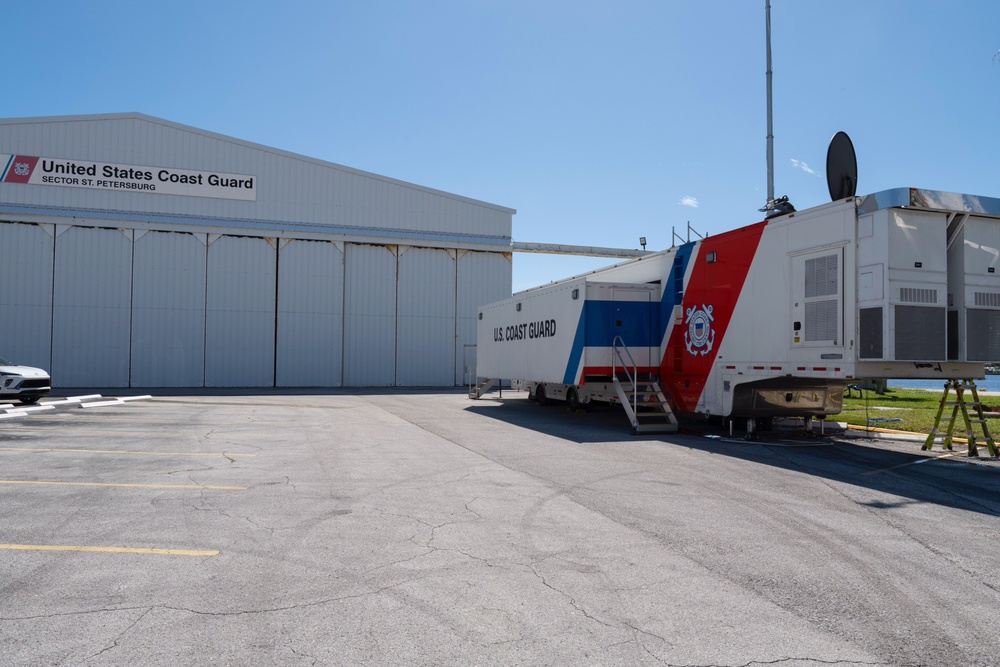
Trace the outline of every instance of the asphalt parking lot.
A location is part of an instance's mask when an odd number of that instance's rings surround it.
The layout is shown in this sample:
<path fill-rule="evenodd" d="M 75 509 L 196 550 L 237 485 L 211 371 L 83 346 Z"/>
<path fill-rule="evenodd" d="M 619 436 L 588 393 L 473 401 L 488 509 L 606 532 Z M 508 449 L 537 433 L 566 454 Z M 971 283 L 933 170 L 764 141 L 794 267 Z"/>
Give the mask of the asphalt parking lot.
<path fill-rule="evenodd" d="M 0 423 L 0 561 L 3 573 L 0 625 L 3 665 L 953 665 L 997 665 L 996 627 L 1000 627 L 1000 462 L 920 450 L 920 443 L 843 437 L 811 439 L 781 433 L 757 443 L 687 434 L 633 437 L 617 410 L 573 414 L 558 406 L 543 408 L 515 393 L 473 402 L 457 391 L 203 392 L 180 394 L 153 390 L 147 400 L 88 409 L 68 405 Z"/>

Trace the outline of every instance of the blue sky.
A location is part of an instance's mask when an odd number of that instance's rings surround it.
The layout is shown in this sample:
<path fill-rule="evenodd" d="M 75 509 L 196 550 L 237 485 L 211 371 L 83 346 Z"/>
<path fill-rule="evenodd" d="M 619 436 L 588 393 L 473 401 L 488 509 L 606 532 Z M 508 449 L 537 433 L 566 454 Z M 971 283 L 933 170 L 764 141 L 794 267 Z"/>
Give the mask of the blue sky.
<path fill-rule="evenodd" d="M 766 196 L 764 1 L 538 0 L 173 1 L 168 3 L 39 1 L 6 6 L 8 57 L 0 116 L 16 117 L 135 111 L 517 209 L 514 240 L 633 248 L 644 235 L 651 250 L 671 246 L 671 226 L 714 234 L 758 221 Z M 824 168 L 827 142 L 838 129 L 850 133 L 858 153 L 860 194 L 906 185 L 1000 197 L 1000 57 L 1000 4 L 992 0 L 839 0 L 772 0 L 776 195 L 787 194 L 799 210 L 828 201 Z M 604 259 L 515 254 L 514 291 L 611 263 Z"/>

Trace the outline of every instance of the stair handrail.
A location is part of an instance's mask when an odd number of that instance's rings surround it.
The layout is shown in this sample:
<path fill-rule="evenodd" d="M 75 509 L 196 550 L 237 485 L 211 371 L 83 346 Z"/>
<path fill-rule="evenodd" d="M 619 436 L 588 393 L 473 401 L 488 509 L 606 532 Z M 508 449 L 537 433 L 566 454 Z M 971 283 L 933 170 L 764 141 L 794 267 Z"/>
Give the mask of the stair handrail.
<path fill-rule="evenodd" d="M 613 354 L 612 361 L 612 375 L 613 379 L 617 380 L 617 366 L 616 359 L 621 363 L 622 367 L 632 386 L 632 404 L 633 410 L 637 410 L 637 375 L 638 377 L 637 365 L 633 358 L 629 349 L 624 342 L 620 335 L 616 335 L 613 340 L 612 345 Z M 627 355 L 628 359 L 631 364 L 632 372 L 629 372 L 629 368 L 622 356 L 622 351 Z"/>

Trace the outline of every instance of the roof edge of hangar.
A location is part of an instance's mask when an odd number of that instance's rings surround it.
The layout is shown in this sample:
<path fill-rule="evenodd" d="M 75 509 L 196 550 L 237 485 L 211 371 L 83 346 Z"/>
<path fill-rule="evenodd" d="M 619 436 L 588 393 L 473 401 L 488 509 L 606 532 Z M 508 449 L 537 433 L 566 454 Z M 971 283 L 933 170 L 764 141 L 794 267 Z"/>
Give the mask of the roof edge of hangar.
<path fill-rule="evenodd" d="M 69 115 L 61 116 L 47 116 L 12 118 L 0 118 L 0 125 L 11 125 L 33 123 L 79 122 L 117 120 L 137 120 L 160 125 L 214 139 L 233 143 L 293 159 L 299 160 L 404 187 L 413 189 L 514 215 L 517 210 L 511 208 L 437 189 L 354 168 L 324 160 L 241 139 L 138 112 L 120 112 L 118 113 Z"/>

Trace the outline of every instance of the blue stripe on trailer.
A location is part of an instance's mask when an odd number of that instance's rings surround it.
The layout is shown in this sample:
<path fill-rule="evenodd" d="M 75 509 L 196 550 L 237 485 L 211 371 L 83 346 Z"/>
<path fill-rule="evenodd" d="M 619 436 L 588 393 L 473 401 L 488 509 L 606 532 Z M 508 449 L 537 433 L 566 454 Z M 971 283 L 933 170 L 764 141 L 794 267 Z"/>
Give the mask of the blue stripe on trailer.
<path fill-rule="evenodd" d="M 599 347 L 611 347 L 615 337 L 620 336 L 626 346 L 635 348 L 659 346 L 657 335 L 659 328 L 655 302 L 587 301 L 584 307 L 584 319 L 586 323 L 586 342 L 588 346 Z"/>
<path fill-rule="evenodd" d="M 687 272 L 687 268 L 697 242 L 690 242 L 677 248 L 670 273 L 662 287 L 659 331 L 659 335 L 656 345 L 660 344 L 665 335 L 673 314 L 674 307 L 683 303 L 684 289 L 684 279 Z"/>
<path fill-rule="evenodd" d="M 571 385 L 576 383 L 576 373 L 579 368 L 584 348 L 585 336 L 586 308 L 587 303 L 585 301 L 584 308 L 584 313 L 581 315 L 575 335 L 564 377 L 563 384 Z"/>
<path fill-rule="evenodd" d="M 646 348 L 659 346 L 662 336 L 656 302 L 601 301 L 589 300 L 584 303 L 583 312 L 577 327 L 563 380 L 563 384 L 576 384 L 577 373 L 586 346 L 605 348 L 611 347 L 616 336 L 620 336 L 625 345 L 630 348 Z"/>

